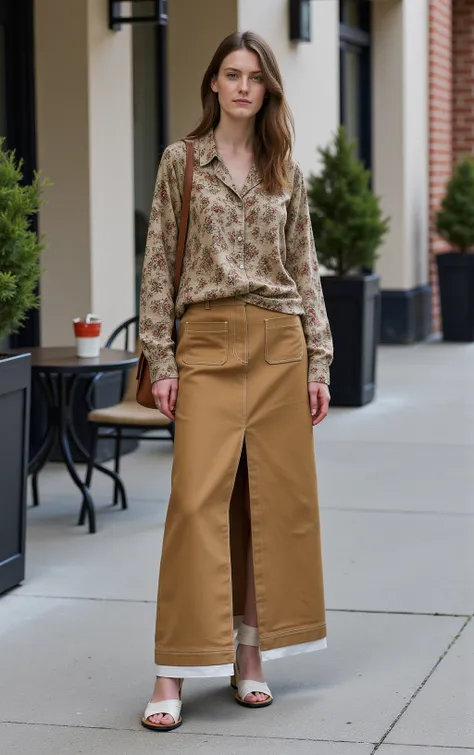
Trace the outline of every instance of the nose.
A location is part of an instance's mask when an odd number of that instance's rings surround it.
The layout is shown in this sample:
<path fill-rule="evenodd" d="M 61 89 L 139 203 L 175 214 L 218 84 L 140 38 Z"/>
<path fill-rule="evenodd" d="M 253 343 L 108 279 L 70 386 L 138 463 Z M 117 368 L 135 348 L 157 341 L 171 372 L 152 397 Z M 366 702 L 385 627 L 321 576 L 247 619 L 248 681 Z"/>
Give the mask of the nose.
<path fill-rule="evenodd" d="M 248 93 L 249 89 L 249 82 L 247 77 L 243 77 L 241 81 L 241 84 L 240 89 L 242 93 Z"/>

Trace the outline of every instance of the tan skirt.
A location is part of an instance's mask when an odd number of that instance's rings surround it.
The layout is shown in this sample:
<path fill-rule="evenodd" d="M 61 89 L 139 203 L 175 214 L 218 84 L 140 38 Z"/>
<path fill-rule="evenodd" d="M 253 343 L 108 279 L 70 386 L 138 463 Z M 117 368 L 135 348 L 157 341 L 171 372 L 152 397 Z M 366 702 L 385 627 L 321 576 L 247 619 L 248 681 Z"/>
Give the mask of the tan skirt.
<path fill-rule="evenodd" d="M 235 632 L 244 611 L 249 534 L 251 529 L 260 646 L 263 660 L 326 647 L 326 632 L 316 475 L 312 427 L 307 388 L 307 353 L 300 316 L 275 313 L 234 298 L 191 305 L 182 317 L 176 358 L 180 376 L 176 413 L 172 490 L 166 518 L 158 590 L 155 657 L 157 675 L 178 677 L 231 675 Z M 251 524 L 243 503 L 248 473 Z"/>

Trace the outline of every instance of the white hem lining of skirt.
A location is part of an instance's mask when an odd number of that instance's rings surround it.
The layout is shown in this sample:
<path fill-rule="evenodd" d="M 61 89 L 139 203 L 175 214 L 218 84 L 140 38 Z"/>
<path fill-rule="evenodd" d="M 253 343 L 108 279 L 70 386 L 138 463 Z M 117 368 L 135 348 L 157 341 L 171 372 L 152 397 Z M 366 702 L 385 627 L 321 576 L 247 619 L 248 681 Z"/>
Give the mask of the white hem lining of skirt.
<path fill-rule="evenodd" d="M 234 672 L 233 664 L 224 664 L 220 665 L 186 666 L 155 665 L 155 675 L 174 678 L 211 677 L 231 676 Z M 261 655 L 262 661 L 273 660 L 284 657 L 309 652 L 313 652 L 327 648 L 327 637 L 317 641 L 301 643 L 273 649 L 262 651 Z"/>

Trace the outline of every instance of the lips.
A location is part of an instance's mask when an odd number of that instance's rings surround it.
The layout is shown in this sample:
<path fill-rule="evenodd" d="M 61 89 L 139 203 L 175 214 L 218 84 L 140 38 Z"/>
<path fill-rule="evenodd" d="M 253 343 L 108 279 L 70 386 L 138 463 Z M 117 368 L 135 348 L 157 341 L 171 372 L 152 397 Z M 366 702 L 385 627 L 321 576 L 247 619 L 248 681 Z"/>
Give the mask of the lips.
<path fill-rule="evenodd" d="M 243 99 L 238 99 L 234 101 L 236 102 L 234 103 L 241 104 L 251 104 L 249 100 Z"/>

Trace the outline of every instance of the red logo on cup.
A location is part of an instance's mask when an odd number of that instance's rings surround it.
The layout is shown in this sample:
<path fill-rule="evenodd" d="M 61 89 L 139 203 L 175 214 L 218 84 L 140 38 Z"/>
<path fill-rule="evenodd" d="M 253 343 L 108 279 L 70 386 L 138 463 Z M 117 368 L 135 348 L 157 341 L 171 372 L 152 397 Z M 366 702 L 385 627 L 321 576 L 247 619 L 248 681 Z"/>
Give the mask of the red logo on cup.
<path fill-rule="evenodd" d="M 75 336 L 79 338 L 84 337 L 91 338 L 100 336 L 101 330 L 101 322 L 90 322 L 80 321 L 78 322 L 73 322 L 74 326 Z"/>

